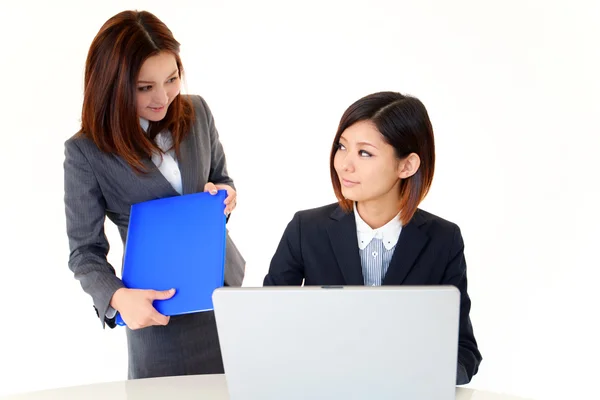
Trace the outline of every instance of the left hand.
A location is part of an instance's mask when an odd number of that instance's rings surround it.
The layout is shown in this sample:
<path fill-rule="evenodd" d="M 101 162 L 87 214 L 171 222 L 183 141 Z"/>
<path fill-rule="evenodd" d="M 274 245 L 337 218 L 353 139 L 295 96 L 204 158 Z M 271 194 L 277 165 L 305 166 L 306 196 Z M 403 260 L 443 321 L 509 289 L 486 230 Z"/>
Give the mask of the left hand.
<path fill-rule="evenodd" d="M 205 192 L 209 192 L 212 195 L 216 195 L 218 190 L 227 190 L 227 197 L 224 202 L 225 206 L 225 215 L 229 215 L 235 208 L 237 203 L 237 194 L 235 190 L 230 186 L 226 184 L 216 184 L 209 182 L 205 185 L 204 190 Z"/>

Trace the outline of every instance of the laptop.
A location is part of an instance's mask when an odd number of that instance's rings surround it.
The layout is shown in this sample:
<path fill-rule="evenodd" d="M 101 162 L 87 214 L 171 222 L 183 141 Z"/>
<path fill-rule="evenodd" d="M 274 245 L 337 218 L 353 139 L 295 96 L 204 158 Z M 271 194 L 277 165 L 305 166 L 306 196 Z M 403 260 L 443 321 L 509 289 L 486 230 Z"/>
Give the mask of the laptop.
<path fill-rule="evenodd" d="M 453 286 L 329 286 L 279 287 L 226 287 L 216 289 L 212 296 L 226 379 L 231 400 L 369 399 L 454 400 L 457 364 L 460 292 Z"/>

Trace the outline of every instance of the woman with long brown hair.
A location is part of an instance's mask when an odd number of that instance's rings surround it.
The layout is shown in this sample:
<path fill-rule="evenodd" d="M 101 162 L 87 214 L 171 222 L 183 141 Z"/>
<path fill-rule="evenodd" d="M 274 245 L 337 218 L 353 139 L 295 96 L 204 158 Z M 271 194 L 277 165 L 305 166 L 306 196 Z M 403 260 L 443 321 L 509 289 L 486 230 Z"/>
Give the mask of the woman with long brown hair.
<path fill-rule="evenodd" d="M 183 67 L 179 54 L 180 46 L 166 25 L 150 12 L 124 11 L 107 20 L 91 43 L 85 68 L 84 93 L 80 131 L 65 142 L 64 176 L 65 180 L 65 209 L 70 250 L 69 267 L 91 298 L 102 325 L 114 326 L 117 312 L 126 323 L 130 379 L 162 376 L 224 372 L 213 311 L 168 317 L 157 312 L 151 302 L 173 296 L 171 291 L 138 290 L 126 288 L 107 260 L 109 245 L 103 228 L 107 216 L 117 227 L 124 245 L 126 241 L 130 208 L 132 204 L 154 199 L 204 191 L 226 190 L 225 212 L 229 215 L 236 205 L 236 193 L 233 181 L 227 171 L 226 160 L 211 111 L 202 97 L 180 94 Z M 240 286 L 243 280 L 245 261 L 227 234 L 225 285 Z"/>

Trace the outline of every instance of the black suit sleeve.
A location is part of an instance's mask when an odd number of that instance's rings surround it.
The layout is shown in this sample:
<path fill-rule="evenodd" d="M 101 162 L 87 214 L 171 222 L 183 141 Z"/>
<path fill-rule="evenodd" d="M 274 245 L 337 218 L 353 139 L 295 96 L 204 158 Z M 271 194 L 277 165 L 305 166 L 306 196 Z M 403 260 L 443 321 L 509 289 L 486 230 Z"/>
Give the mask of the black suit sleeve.
<path fill-rule="evenodd" d="M 264 279 L 263 286 L 289 285 L 302 285 L 304 278 L 304 266 L 301 251 L 301 226 L 299 214 L 297 212 L 288 224 L 275 253 L 271 261 L 268 273 Z"/>
<path fill-rule="evenodd" d="M 451 249 L 448 263 L 445 272 L 442 284 L 453 285 L 459 289 L 461 294 L 458 359 L 457 374 L 457 384 L 460 385 L 469 383 L 478 370 L 482 357 L 478 349 L 477 343 L 475 339 L 469 314 L 471 306 L 470 298 L 467 292 L 467 282 L 466 263 L 464 253 L 464 244 L 460 229 L 456 227 L 454 233 L 453 245 Z"/>

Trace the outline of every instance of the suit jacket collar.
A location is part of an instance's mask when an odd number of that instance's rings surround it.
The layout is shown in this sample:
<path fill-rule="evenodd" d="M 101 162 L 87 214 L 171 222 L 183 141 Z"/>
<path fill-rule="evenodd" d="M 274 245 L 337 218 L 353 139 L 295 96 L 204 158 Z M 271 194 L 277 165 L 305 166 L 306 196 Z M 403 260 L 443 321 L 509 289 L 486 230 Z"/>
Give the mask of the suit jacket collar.
<path fill-rule="evenodd" d="M 327 229 L 329 237 L 334 253 L 347 285 L 364 285 L 356 229 L 356 222 L 353 213 L 346 213 L 338 206 L 329 217 L 333 220 Z M 415 264 L 416 260 L 429 240 L 425 229 L 427 220 L 426 216 L 418 209 L 412 219 L 403 227 L 387 271 L 382 284 L 387 285 L 399 285 L 403 283 Z"/>
<path fill-rule="evenodd" d="M 197 184 L 198 180 L 197 155 L 195 151 L 195 142 L 193 132 L 190 132 L 181 143 L 177 160 L 182 177 L 182 182 L 183 194 L 188 194 L 198 192 Z M 137 175 L 142 180 L 144 185 L 154 198 L 160 198 L 178 196 L 179 194 L 162 174 L 149 157 L 142 160 L 147 173 Z M 124 160 L 119 157 L 122 163 L 127 169 L 132 170 Z M 142 128 L 147 128 L 141 119 Z"/>
<path fill-rule="evenodd" d="M 334 221 L 328 226 L 328 235 L 339 267 L 344 277 L 346 285 L 363 285 L 364 283 L 356 230 L 356 222 L 353 213 L 346 213 L 338 206 L 330 216 Z"/>
<path fill-rule="evenodd" d="M 194 134 L 191 131 L 183 140 L 180 145 L 179 164 L 180 171 L 182 175 L 182 180 L 183 194 L 188 194 L 197 192 L 204 189 L 197 187 L 199 179 L 198 159 L 197 161 L 198 154 L 195 147 L 196 143 Z"/>

